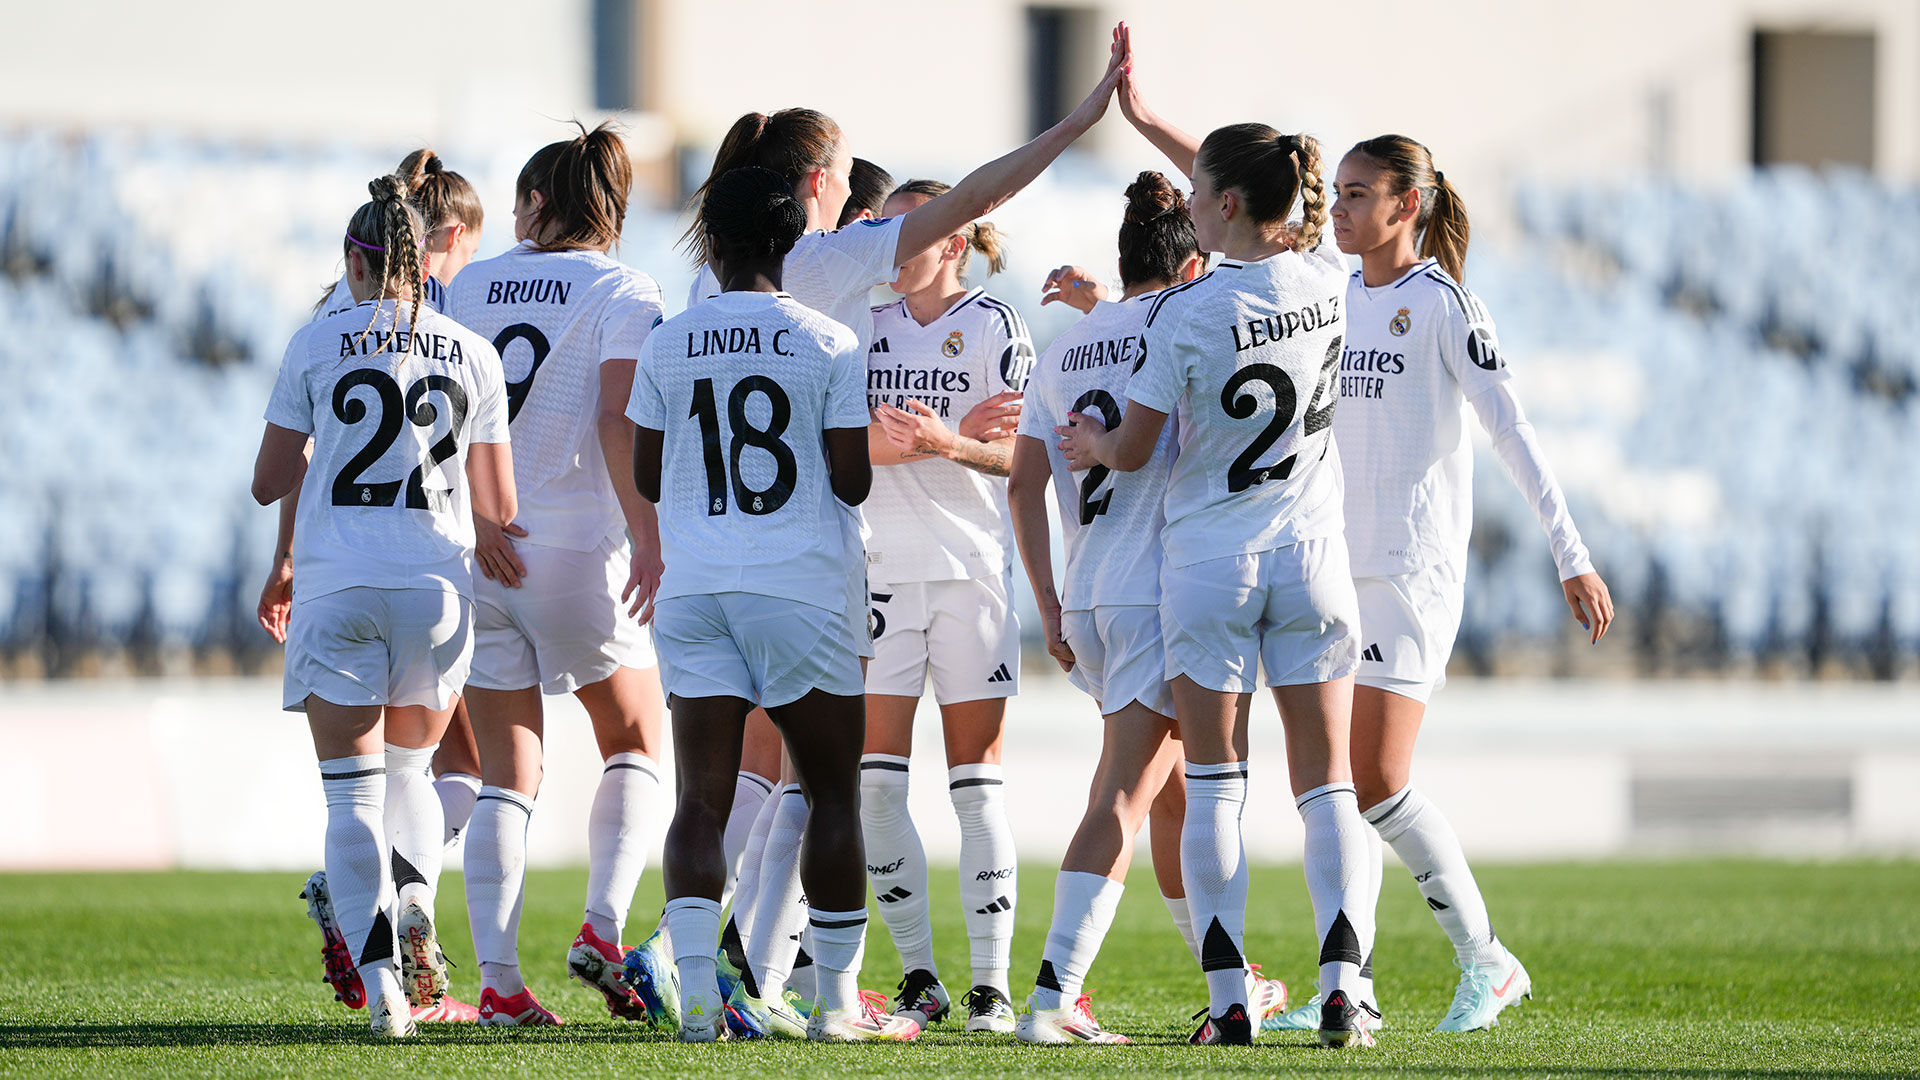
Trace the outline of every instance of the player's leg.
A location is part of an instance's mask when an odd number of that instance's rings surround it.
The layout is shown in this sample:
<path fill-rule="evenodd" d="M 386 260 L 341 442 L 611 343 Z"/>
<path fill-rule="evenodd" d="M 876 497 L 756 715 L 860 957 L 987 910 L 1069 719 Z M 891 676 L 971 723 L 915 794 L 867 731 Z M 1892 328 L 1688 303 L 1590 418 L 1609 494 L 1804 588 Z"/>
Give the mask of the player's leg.
<path fill-rule="evenodd" d="M 944 1017 L 950 1005 L 933 956 L 927 859 L 908 807 L 909 758 L 917 696 L 868 693 L 864 703 L 866 726 L 859 780 L 861 790 L 860 811 L 867 872 L 886 927 L 902 959 L 902 975 L 894 1012 L 911 1016 L 924 1027 Z M 873 686 L 883 663 L 910 643 L 899 640 L 910 631 L 891 629 L 877 644 L 880 654 L 868 674 L 868 687 Z M 913 631 L 912 637 L 924 673 L 924 635 Z"/>
<path fill-rule="evenodd" d="M 418 706 L 389 706 L 384 717 L 387 781 L 384 817 L 390 848 L 390 866 L 396 888 L 401 968 L 409 999 L 416 1009 L 428 1010 L 433 1020 L 467 1020 L 477 1018 L 471 1006 L 447 999 L 448 966 L 437 937 L 434 905 L 445 849 L 442 807 L 430 781 L 430 762 L 452 711 Z"/>
<path fill-rule="evenodd" d="M 724 850 L 729 866 L 729 879 L 726 899 L 737 915 L 748 915 L 754 902 L 752 886 L 757 875 L 754 833 L 763 808 L 779 787 L 782 750 L 779 735 L 764 711 L 756 707 L 750 714 L 743 743 L 741 768 L 736 781 L 736 793 L 726 828 Z M 763 831 L 759 842 L 765 843 Z M 733 924 L 744 919 L 732 919 Z"/>
<path fill-rule="evenodd" d="M 714 950 L 720 931 L 720 895 L 725 886 L 726 866 L 722 845 L 738 770 L 742 734 L 752 702 L 739 696 L 672 697 L 671 701 L 678 796 L 665 844 L 663 874 L 667 897 L 666 916 L 674 949 L 680 997 L 681 1038 L 686 1041 L 709 1041 L 725 1037 L 725 1001 L 718 984 Z"/>
<path fill-rule="evenodd" d="M 524 982 L 519 963 L 517 940 L 523 895 L 530 818 L 543 775 L 543 705 L 537 685 L 513 690 L 486 689 L 470 685 L 465 696 L 481 760 L 483 784 L 469 824 L 463 859 L 469 920 L 481 976 L 481 1023 L 510 1026 L 551 1024 L 559 1021 L 538 1003 Z"/>
<path fill-rule="evenodd" d="M 479 757 L 463 697 L 455 703 L 452 719 L 433 758 L 434 790 L 442 805 L 445 844 L 450 847 L 466 829 L 482 782 Z"/>
<path fill-rule="evenodd" d="M 746 968 L 741 975 L 750 996 L 771 1001 L 780 1001 L 799 949 L 799 938 L 807 924 L 806 903 L 800 872 L 803 841 L 810 814 L 796 771 L 789 770 L 782 778 L 762 852 L 758 898 L 747 933 Z"/>

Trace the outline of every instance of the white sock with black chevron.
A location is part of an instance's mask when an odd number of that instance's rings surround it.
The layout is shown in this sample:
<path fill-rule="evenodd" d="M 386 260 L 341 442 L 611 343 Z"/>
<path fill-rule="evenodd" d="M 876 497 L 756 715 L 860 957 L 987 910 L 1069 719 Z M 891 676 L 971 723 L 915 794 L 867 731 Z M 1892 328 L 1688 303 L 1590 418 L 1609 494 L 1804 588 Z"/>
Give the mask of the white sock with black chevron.
<path fill-rule="evenodd" d="M 1425 900 L 1456 949 L 1457 958 L 1468 963 L 1488 962 L 1498 957 L 1502 950 L 1492 930 L 1486 906 L 1457 837 L 1444 815 L 1410 784 L 1366 813 L 1366 819 L 1393 849 L 1413 875 Z"/>
<path fill-rule="evenodd" d="M 652 838 L 649 825 L 656 809 L 660 784 L 655 760 L 641 753 L 623 752 L 608 756 L 589 814 L 589 876 L 583 919 L 598 937 L 618 946 L 635 890 L 644 871 Z"/>
<path fill-rule="evenodd" d="M 959 878 L 960 892 L 969 938 L 973 986 L 989 986 L 1010 997 L 1009 968 L 1018 892 L 1017 855 L 1006 811 L 1003 767 L 997 764 L 969 764 L 949 768 L 949 793 L 960 826 Z"/>
<path fill-rule="evenodd" d="M 484 987 L 509 998 L 525 989 L 518 965 L 517 940 L 525 872 L 527 832 L 534 798 L 509 788 L 485 785 L 477 798 L 468 831 L 463 862 L 469 922 Z"/>
<path fill-rule="evenodd" d="M 1209 987 L 1209 1016 L 1219 1017 L 1235 1004 L 1245 1007 L 1247 996 L 1243 939 L 1249 882 L 1240 822 L 1248 784 L 1248 767 L 1246 762 L 1200 763 L 1184 762 L 1187 801 L 1181 839 L 1182 875 L 1194 929 L 1200 939 L 1201 966 Z"/>
<path fill-rule="evenodd" d="M 1045 943 L 1032 1006 L 1037 1009 L 1059 1009 L 1078 999 L 1090 967 L 1110 929 L 1124 888 L 1122 883 L 1098 874 L 1062 870 L 1057 876 L 1055 902 L 1051 926 Z"/>
<path fill-rule="evenodd" d="M 414 749 L 385 743 L 383 757 L 387 772 L 383 817 L 398 905 L 403 909 L 409 902 L 418 903 L 431 919 L 435 912 L 434 900 L 445 852 L 445 829 L 441 802 L 434 790 L 430 768 L 437 745 Z"/>
<path fill-rule="evenodd" d="M 924 849 L 908 809 L 908 758 L 893 755 L 867 754 L 861 760 L 861 822 L 871 887 L 882 916 L 907 971 L 923 969 L 938 974 L 932 950 L 932 931 L 928 901 L 928 870 Z"/>
<path fill-rule="evenodd" d="M 327 808 L 327 825 L 324 848 L 328 890 L 342 936 L 362 978 L 371 1007 L 384 995 L 399 993 L 396 931 L 397 906 L 391 878 L 383 820 L 386 783 L 384 754 L 368 754 L 318 761 Z"/>
<path fill-rule="evenodd" d="M 751 921 L 758 897 L 767 839 L 779 806 L 776 784 L 774 794 L 761 800 L 744 848 L 736 886 L 732 894 L 728 917 L 741 941 L 743 950 L 750 941 Z"/>
<path fill-rule="evenodd" d="M 777 798 L 777 809 L 767 836 L 760 874 L 759 898 L 756 902 L 746 952 L 753 980 L 761 998 L 774 1001 L 780 996 L 797 954 L 800 936 L 807 922 L 807 911 L 799 869 L 803 838 L 809 815 L 807 802 L 798 783 L 783 788 Z"/>
<path fill-rule="evenodd" d="M 1305 824 L 1304 871 L 1315 916 L 1316 934 L 1320 944 L 1320 990 L 1327 995 L 1341 989 L 1354 1001 L 1367 1001 L 1371 991 L 1364 986 L 1360 971 L 1374 944 L 1374 908 L 1366 902 L 1369 876 L 1365 835 L 1367 825 L 1359 813 L 1353 785 L 1348 781 L 1320 786 L 1300 795 L 1295 802 Z"/>

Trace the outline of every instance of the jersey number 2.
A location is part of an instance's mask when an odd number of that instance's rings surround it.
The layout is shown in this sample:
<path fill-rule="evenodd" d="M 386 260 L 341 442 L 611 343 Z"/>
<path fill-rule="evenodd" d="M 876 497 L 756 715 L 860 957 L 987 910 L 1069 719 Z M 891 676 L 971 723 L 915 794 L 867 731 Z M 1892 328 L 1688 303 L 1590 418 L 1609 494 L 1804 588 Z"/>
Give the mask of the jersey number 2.
<path fill-rule="evenodd" d="M 417 427 L 431 428 L 438 419 L 438 408 L 424 399 L 435 390 L 444 396 L 450 413 L 447 433 L 429 446 L 427 461 L 415 468 L 406 481 L 405 507 L 446 512 L 451 506 L 451 489 L 426 489 L 425 476 L 458 451 L 458 437 L 468 413 L 466 390 L 456 380 L 442 375 L 429 375 L 414 382 L 403 395 L 396 381 L 384 370 L 362 369 L 351 372 L 337 383 L 331 402 L 336 418 L 349 425 L 358 425 L 368 418 L 367 402 L 350 394 L 362 385 L 373 390 L 381 411 L 371 437 L 332 480 L 331 499 L 334 506 L 393 506 L 403 481 L 363 483 L 359 476 L 387 453 L 402 432 L 403 416 Z"/>
<path fill-rule="evenodd" d="M 1079 486 L 1079 521 L 1082 526 L 1091 525 L 1095 517 L 1107 512 L 1113 493 L 1109 485 L 1101 495 L 1094 496 L 1110 480 L 1111 470 L 1104 465 L 1095 465 L 1088 470 Z M 1095 416 L 1110 430 L 1120 423 L 1120 413 L 1115 399 L 1105 390 L 1096 388 L 1087 391 L 1074 401 L 1071 411 Z"/>
<path fill-rule="evenodd" d="M 696 381 L 689 417 L 699 420 L 708 493 L 707 505 L 709 517 L 727 513 L 729 485 L 735 502 L 749 515 L 768 515 L 780 509 L 791 497 L 797 478 L 796 454 L 780 439 L 790 422 L 791 404 L 781 385 L 764 376 L 750 375 L 735 385 L 727 399 L 728 425 L 734 436 L 724 458 L 713 380 L 707 377 Z M 739 474 L 742 451 L 749 446 L 765 451 L 775 460 L 775 476 L 770 486 L 760 490 L 748 489 Z M 753 428 L 745 413 L 749 397 L 756 392 L 765 396 L 771 409 L 767 428 Z"/>
<path fill-rule="evenodd" d="M 1258 399 L 1251 394 L 1241 395 L 1240 390 L 1251 382 L 1264 382 L 1274 391 L 1274 406 L 1270 421 L 1228 468 L 1228 493 L 1237 493 L 1272 478 L 1288 479 L 1296 465 L 1298 454 L 1291 455 L 1275 465 L 1257 468 L 1253 464 L 1267 452 L 1293 422 L 1298 405 L 1296 389 L 1291 379 L 1277 366 L 1259 362 L 1238 370 L 1223 387 L 1220 398 L 1222 408 L 1231 419 L 1250 419 L 1258 410 Z M 1302 424 L 1302 438 L 1330 427 L 1337 398 L 1335 390 L 1342 340 L 1338 335 L 1330 342 L 1315 390 Z"/>

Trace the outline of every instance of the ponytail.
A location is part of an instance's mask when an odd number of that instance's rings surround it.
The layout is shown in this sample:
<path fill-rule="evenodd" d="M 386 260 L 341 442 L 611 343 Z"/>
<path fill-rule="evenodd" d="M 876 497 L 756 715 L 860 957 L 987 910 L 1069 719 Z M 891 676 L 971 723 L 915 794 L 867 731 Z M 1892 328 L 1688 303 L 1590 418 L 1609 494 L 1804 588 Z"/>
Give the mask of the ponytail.
<path fill-rule="evenodd" d="M 830 168 L 839 149 L 842 131 L 830 117 L 811 109 L 791 108 L 768 115 L 755 112 L 744 115 L 733 124 L 722 141 L 707 179 L 696 189 L 689 201 L 696 218 L 681 238 L 681 245 L 698 264 L 710 262 L 709 230 L 703 216 L 706 198 L 718 178 L 737 169 L 756 167 L 771 171 L 796 191 L 806 173 Z"/>
<path fill-rule="evenodd" d="M 1429 149 L 1409 137 L 1387 134 L 1355 144 L 1351 152 L 1360 153 L 1372 160 L 1389 180 L 1391 193 L 1397 197 L 1411 190 L 1421 191 L 1421 211 L 1415 226 L 1419 229 L 1419 256 L 1435 259 L 1451 279 L 1464 284 L 1464 268 L 1471 232 L 1467 209 L 1457 189 L 1434 167 Z"/>
<path fill-rule="evenodd" d="M 1302 221 L 1287 241 L 1296 253 L 1317 247 L 1328 217 L 1319 143 L 1307 134 L 1284 135 L 1262 123 L 1243 123 L 1217 129 L 1207 136 L 1196 155 L 1195 167 L 1206 171 L 1216 190 L 1233 190 L 1240 195 L 1252 220 L 1277 234 L 1283 230 L 1297 198 L 1302 204 Z"/>
<path fill-rule="evenodd" d="M 956 232 L 967 242 L 959 262 L 958 271 L 962 276 L 967 272 L 971 252 L 977 251 L 988 259 L 988 276 L 1004 271 L 1007 257 L 1006 234 L 987 221 L 978 221 L 967 224 Z M 888 199 L 903 195 L 913 195 L 930 199 L 946 194 L 952 186 L 936 179 L 915 179 L 902 184 L 893 190 Z"/>
<path fill-rule="evenodd" d="M 343 242 L 343 253 L 360 252 L 370 275 L 384 290 L 397 283 L 404 283 L 411 303 L 408 327 L 417 327 L 424 296 L 422 250 L 426 229 L 421 213 L 406 200 L 406 181 L 401 175 L 393 174 L 379 177 L 368 184 L 371 200 L 357 209 L 349 222 Z M 356 350 L 375 326 L 379 316 L 377 305 L 372 318 L 356 340 Z"/>
<path fill-rule="evenodd" d="M 472 230 L 482 229 L 484 212 L 476 190 L 461 174 L 445 169 L 440 158 L 432 149 L 422 148 L 407 155 L 394 172 L 404 183 L 408 199 L 420 211 L 429 231 L 459 222 Z"/>
<path fill-rule="evenodd" d="M 552 143 L 536 152 L 523 168 L 516 186 L 518 198 L 525 199 L 537 190 L 544 199 L 531 227 L 540 250 L 605 249 L 615 245 L 622 234 L 629 195 L 633 182 L 632 163 L 623 141 L 609 121 L 588 130 L 576 122 L 581 134 L 573 139 Z"/>

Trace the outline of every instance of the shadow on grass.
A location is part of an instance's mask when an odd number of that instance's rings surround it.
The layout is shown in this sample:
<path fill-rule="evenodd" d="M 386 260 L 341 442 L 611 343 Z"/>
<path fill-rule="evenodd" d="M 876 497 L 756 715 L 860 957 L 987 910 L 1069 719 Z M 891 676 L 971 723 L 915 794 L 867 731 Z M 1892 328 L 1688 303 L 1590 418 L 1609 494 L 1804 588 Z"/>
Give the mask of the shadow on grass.
<path fill-rule="evenodd" d="M 419 1034 L 402 1042 L 375 1038 L 361 1026 L 336 1023 L 279 1024 L 237 1023 L 169 1023 L 38 1025 L 0 1024 L 0 1051 L 17 1049 L 104 1048 L 235 1047 L 398 1045 L 419 1046 L 503 1046 L 671 1042 L 664 1036 L 600 1026 L 513 1031 L 511 1035 L 470 1025 L 422 1025 Z"/>

